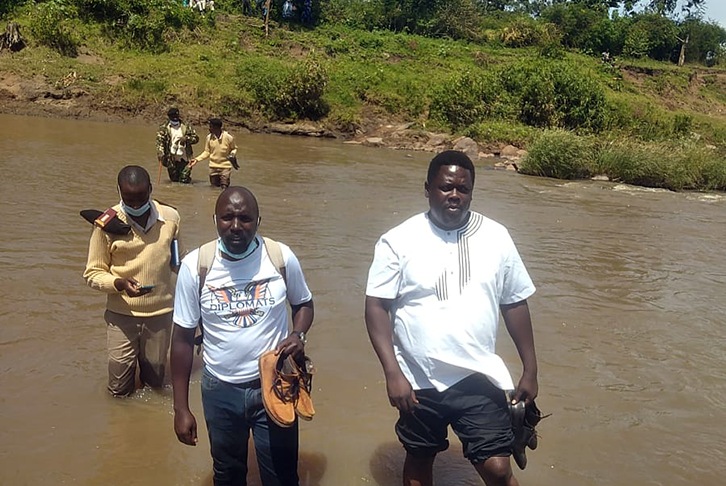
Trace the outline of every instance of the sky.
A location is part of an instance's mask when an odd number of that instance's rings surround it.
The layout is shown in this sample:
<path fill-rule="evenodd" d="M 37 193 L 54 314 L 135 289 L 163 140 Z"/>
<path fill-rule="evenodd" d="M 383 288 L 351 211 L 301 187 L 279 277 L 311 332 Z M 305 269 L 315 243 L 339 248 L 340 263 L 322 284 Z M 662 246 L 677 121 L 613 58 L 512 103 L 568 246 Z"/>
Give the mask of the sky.
<path fill-rule="evenodd" d="M 704 14 L 704 19 L 708 20 L 711 19 L 717 21 L 721 27 L 726 29 L 726 0 L 706 0 L 706 6 Z"/>

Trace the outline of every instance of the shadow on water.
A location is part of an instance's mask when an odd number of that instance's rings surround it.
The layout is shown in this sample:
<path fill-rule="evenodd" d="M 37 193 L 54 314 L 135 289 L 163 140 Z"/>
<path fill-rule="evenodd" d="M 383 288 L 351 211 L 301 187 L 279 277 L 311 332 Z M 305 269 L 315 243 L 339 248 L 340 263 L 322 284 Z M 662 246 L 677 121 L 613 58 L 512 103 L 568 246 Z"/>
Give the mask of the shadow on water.
<path fill-rule="evenodd" d="M 455 442 L 450 445 L 448 450 L 437 455 L 434 465 L 434 484 L 476 485 L 480 486 L 482 482 L 475 470 L 467 460 L 463 458 L 460 447 Z M 399 442 L 387 442 L 378 446 L 373 453 L 369 463 L 371 475 L 376 485 L 383 486 L 399 486 L 402 482 L 402 470 L 406 452 Z"/>

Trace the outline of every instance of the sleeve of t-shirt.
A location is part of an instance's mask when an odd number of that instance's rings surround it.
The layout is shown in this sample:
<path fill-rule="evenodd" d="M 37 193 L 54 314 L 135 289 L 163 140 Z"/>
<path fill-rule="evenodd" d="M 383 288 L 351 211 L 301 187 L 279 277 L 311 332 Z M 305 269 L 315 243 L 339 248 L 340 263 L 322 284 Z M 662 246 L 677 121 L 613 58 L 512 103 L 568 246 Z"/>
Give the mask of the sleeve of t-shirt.
<path fill-rule="evenodd" d="M 523 301 L 535 293 L 536 289 L 524 265 L 513 241 L 507 231 L 505 236 L 504 273 L 503 289 L 500 300 L 500 304 L 512 304 Z"/>
<path fill-rule="evenodd" d="M 308 287 L 298 259 L 292 251 L 285 244 L 280 244 L 285 264 L 287 295 L 288 300 L 291 305 L 299 305 L 308 302 L 312 299 L 312 294 Z"/>
<path fill-rule="evenodd" d="M 401 280 L 401 270 L 400 261 L 388 238 L 384 235 L 377 242 L 375 248 L 373 261 L 369 270 L 366 292 L 366 296 L 388 299 L 393 299 L 397 297 L 399 292 Z"/>
<path fill-rule="evenodd" d="M 175 294 L 173 318 L 174 323 L 185 328 L 192 328 L 197 327 L 201 311 L 200 309 L 197 264 L 199 250 L 197 249 L 185 257 L 182 261 L 177 280 Z"/>

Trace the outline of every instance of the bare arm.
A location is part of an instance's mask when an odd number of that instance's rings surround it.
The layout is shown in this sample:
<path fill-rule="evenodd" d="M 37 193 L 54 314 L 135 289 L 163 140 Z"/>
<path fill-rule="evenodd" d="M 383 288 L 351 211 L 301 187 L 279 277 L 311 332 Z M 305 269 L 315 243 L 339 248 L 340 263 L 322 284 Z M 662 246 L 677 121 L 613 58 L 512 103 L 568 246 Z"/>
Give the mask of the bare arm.
<path fill-rule="evenodd" d="M 413 389 L 401 370 L 395 356 L 393 345 L 392 323 L 389 312 L 392 300 L 367 296 L 365 303 L 365 317 L 366 325 L 372 344 L 382 366 L 386 380 L 388 397 L 391 405 L 403 412 L 411 412 L 417 401 Z"/>
<path fill-rule="evenodd" d="M 174 325 L 171 347 L 171 365 L 174 408 L 174 427 L 178 438 L 182 443 L 193 446 L 197 444 L 197 432 L 196 421 L 189 408 L 188 399 L 189 382 L 192 366 L 195 328 L 185 328 L 178 325 Z"/>
<path fill-rule="evenodd" d="M 312 324 L 314 316 L 314 305 L 312 300 L 298 305 L 291 305 L 293 326 L 293 332 L 299 331 L 307 333 Z M 304 352 L 304 346 L 298 334 L 291 333 L 288 337 L 279 344 L 277 348 L 278 353 L 290 354 L 295 358 L 299 358 Z"/>
<path fill-rule="evenodd" d="M 538 395 L 537 365 L 531 320 L 527 300 L 516 303 L 501 306 L 502 313 L 508 331 L 517 349 L 523 365 L 523 373 L 513 396 L 513 402 L 523 400 L 527 403 L 534 399 Z"/>

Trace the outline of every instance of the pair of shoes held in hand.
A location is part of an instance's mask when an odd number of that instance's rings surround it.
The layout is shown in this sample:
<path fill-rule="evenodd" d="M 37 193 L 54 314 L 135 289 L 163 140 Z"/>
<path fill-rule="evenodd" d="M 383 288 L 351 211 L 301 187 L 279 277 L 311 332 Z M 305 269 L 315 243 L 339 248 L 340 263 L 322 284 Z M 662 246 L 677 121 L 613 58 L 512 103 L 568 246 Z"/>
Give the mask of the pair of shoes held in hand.
<path fill-rule="evenodd" d="M 311 397 L 313 368 L 312 363 L 308 357 L 303 357 L 303 363 L 299 364 L 290 356 L 277 355 L 275 350 L 271 350 L 264 353 L 259 359 L 259 365 L 263 404 L 270 418 L 278 425 L 282 427 L 291 427 L 294 423 L 297 416 L 305 420 L 312 420 L 315 413 Z"/>
<path fill-rule="evenodd" d="M 513 432 L 515 437 L 512 446 L 512 454 L 519 468 L 524 470 L 527 464 L 526 449 L 528 447 L 534 451 L 538 445 L 538 435 L 535 428 L 541 420 L 550 415 L 543 415 L 532 399 L 526 406 L 524 401 L 520 401 L 513 405 L 509 396 L 508 399 L 511 416 Z"/>

